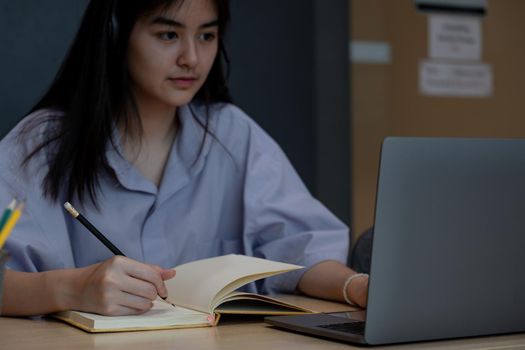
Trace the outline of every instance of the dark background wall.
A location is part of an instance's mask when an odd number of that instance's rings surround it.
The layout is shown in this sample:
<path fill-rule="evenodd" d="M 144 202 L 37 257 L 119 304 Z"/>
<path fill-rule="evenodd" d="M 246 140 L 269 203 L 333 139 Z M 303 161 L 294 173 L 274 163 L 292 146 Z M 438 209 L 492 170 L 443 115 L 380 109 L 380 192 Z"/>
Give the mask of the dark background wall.
<path fill-rule="evenodd" d="M 232 23 L 228 34 L 231 59 L 231 89 L 237 104 L 248 111 L 250 115 L 260 123 L 263 128 L 272 134 L 293 158 L 293 162 L 303 175 L 303 179 L 311 188 L 315 186 L 315 162 L 313 158 L 316 146 L 315 131 L 312 127 L 314 123 L 314 113 L 313 109 L 315 76 L 314 65 L 314 27 L 313 2 L 301 0 L 271 1 L 258 1 L 232 0 Z"/>
<path fill-rule="evenodd" d="M 75 33 L 87 0 L 47 0 L 43 1 L 35 0 L 0 0 L 0 49 L 2 53 L 0 57 L 0 109 L 2 114 L 0 118 L 0 136 L 4 135 L 37 101 L 51 82 Z"/>
<path fill-rule="evenodd" d="M 348 0 L 231 0 L 232 18 L 227 45 L 231 61 L 230 83 L 235 102 L 257 121 L 282 147 L 311 191 L 344 221 L 349 222 L 350 198 L 348 95 Z M 0 105 L 2 113 L 0 121 L 0 135 L 4 135 L 35 103 L 50 83 L 74 35 L 87 0 L 0 0 L 0 45 L 3 53 L 0 58 Z"/>

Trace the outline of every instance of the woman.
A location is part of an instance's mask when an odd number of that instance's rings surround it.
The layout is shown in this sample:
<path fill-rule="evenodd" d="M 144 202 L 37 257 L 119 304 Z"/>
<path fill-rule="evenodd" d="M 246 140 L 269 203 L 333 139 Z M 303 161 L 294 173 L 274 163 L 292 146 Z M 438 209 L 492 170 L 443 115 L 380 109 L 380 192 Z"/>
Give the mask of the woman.
<path fill-rule="evenodd" d="M 367 276 L 357 275 L 343 264 L 347 257 L 348 229 L 310 195 L 278 146 L 244 113 L 231 104 L 223 73 L 225 54 L 222 38 L 229 15 L 227 0 L 141 0 L 127 1 L 91 0 L 77 36 L 52 86 L 32 111 L 0 144 L 0 156 L 4 164 L 14 164 L 1 172 L 0 198 L 7 203 L 11 197 L 26 198 L 25 214 L 6 245 L 12 256 L 4 285 L 4 315 L 34 315 L 70 309 L 113 315 L 142 313 L 150 308 L 157 295 L 166 296 L 164 281 L 175 276 L 168 268 L 192 260 L 230 253 L 244 254 L 304 265 L 306 270 L 271 278 L 249 288 L 265 293 L 299 291 L 309 295 L 366 305 Z M 70 201 L 120 248 L 128 258 L 114 256 L 61 208 L 64 201 Z M 31 295 L 38 290 L 38 299 Z"/>

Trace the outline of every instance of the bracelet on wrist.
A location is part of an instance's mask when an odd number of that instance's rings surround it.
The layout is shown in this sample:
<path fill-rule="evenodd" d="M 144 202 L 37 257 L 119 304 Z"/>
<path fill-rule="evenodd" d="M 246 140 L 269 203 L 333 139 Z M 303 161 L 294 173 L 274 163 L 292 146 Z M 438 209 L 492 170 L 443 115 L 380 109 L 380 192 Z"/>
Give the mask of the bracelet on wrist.
<path fill-rule="evenodd" d="M 347 279 L 344 284 L 343 289 L 343 296 L 345 300 L 349 305 L 354 306 L 358 306 L 356 303 L 351 300 L 347 293 L 348 287 L 353 280 L 360 277 L 369 277 L 369 275 L 367 274 L 361 273 L 357 273 L 347 278 Z"/>

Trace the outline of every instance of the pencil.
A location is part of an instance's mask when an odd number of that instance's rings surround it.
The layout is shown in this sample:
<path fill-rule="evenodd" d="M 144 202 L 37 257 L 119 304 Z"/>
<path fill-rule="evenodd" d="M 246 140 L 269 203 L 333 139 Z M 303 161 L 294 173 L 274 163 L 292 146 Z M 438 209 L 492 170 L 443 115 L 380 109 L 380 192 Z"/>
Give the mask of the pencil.
<path fill-rule="evenodd" d="M 2 229 L 13 211 L 15 209 L 17 202 L 16 198 L 14 198 L 7 207 L 6 207 L 0 220 L 0 230 Z"/>
<path fill-rule="evenodd" d="M 94 226 L 81 214 L 68 202 L 65 202 L 64 205 L 65 209 L 75 218 L 87 229 L 100 241 L 115 255 L 125 256 L 125 254 L 121 251 L 114 245 Z"/>
<path fill-rule="evenodd" d="M 13 229 L 20 217 L 24 206 L 24 202 L 23 202 L 17 206 L 13 211 L 2 228 L 0 232 L 0 248 L 2 248 L 5 242 L 11 233 Z"/>
<path fill-rule="evenodd" d="M 125 254 L 121 251 L 114 245 L 94 226 L 68 202 L 65 202 L 64 205 L 65 209 L 75 218 L 86 228 L 97 238 L 110 250 L 116 255 L 125 256 Z M 160 298 L 167 302 L 166 297 L 162 297 L 159 295 Z M 168 303 L 171 305 L 175 306 L 174 304 Z"/>

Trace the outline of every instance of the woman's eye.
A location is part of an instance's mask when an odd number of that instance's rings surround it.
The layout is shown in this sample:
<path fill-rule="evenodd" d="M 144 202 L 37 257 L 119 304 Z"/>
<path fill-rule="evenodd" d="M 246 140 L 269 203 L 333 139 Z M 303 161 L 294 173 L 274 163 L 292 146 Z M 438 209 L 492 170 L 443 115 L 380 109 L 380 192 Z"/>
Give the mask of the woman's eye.
<path fill-rule="evenodd" d="M 178 36 L 176 32 L 162 32 L 158 34 L 158 37 L 162 40 L 170 41 L 175 40 L 179 37 Z"/>
<path fill-rule="evenodd" d="M 216 37 L 217 36 L 213 33 L 204 33 L 199 36 L 200 40 L 209 42 L 213 41 Z"/>

